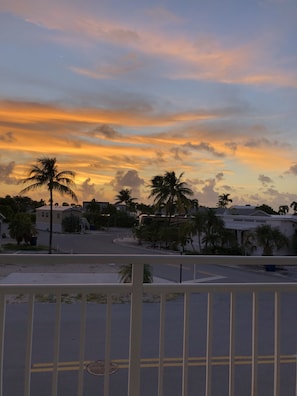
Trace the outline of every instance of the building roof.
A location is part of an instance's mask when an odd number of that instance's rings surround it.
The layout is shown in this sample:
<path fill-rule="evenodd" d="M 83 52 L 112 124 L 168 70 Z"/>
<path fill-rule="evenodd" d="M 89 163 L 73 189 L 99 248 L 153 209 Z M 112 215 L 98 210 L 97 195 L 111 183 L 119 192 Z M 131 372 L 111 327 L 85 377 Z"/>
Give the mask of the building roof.
<path fill-rule="evenodd" d="M 254 216 L 263 216 L 270 217 L 271 215 L 260 209 L 258 209 L 254 206 L 248 205 L 242 206 L 238 205 L 234 205 L 229 208 L 227 208 L 225 214 L 228 215 L 235 215 Z"/>
<path fill-rule="evenodd" d="M 54 204 L 53 209 L 53 211 L 56 212 L 73 211 L 80 211 L 82 210 L 81 207 L 71 206 L 55 206 Z M 46 205 L 41 207 L 36 208 L 36 211 L 50 211 L 50 205 Z"/>

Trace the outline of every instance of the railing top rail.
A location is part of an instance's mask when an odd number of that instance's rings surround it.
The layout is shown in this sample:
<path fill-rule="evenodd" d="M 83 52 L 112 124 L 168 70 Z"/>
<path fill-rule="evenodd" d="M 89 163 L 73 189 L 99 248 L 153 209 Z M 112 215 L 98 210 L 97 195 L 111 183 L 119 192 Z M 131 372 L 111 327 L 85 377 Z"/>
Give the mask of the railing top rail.
<path fill-rule="evenodd" d="M 0 254 L 0 265 L 5 264 L 36 264 L 40 263 L 45 264 L 57 264 L 61 263 L 66 264 L 105 264 L 109 263 L 120 264 L 165 264 L 169 263 L 207 265 L 266 265 L 270 264 L 283 265 L 293 265 L 297 266 L 297 256 L 237 256 L 215 255 L 191 255 L 169 254 L 81 254 Z"/>
<path fill-rule="evenodd" d="M 297 283 L 197 283 L 183 283 L 163 284 L 143 284 L 143 293 L 154 294 L 183 293 L 187 291 L 191 293 L 224 292 L 297 292 Z M 133 287 L 132 283 L 123 284 L 115 283 L 94 283 L 90 284 L 74 283 L 60 283 L 58 284 L 0 284 L 0 294 L 28 294 L 61 293 L 66 294 L 77 293 L 114 294 L 127 294 L 131 292 Z"/>

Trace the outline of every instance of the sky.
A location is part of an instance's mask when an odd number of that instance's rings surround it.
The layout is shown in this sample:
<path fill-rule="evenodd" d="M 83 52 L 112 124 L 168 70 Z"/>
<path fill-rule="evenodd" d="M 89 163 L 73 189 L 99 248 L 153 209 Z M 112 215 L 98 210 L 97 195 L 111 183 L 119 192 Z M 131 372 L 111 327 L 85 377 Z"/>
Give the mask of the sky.
<path fill-rule="evenodd" d="M 115 202 L 115 197 L 122 188 L 129 188 L 138 202 L 149 203 L 149 182 L 155 176 L 172 170 L 190 186 L 201 206 L 216 206 L 219 194 L 229 194 L 235 205 L 271 205 L 276 211 L 280 205 L 288 205 L 297 200 L 297 0 L 158 0 L 0 0 L 0 196 L 18 195 L 24 185 L 20 183 L 39 157 L 56 157 L 59 170 L 75 171 L 76 193 L 80 202 L 91 200 Z M 45 189 L 29 194 L 34 199 L 48 199 Z M 55 201 L 61 203 L 68 200 L 56 195 Z"/>

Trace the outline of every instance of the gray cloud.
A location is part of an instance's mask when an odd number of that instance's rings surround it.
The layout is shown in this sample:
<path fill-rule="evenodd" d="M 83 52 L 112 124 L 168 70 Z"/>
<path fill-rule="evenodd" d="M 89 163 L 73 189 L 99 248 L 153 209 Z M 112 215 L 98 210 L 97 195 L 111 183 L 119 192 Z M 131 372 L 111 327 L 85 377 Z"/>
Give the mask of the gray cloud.
<path fill-rule="evenodd" d="M 188 184 L 193 191 L 194 193 L 194 198 L 197 198 L 201 206 L 213 207 L 215 206 L 218 199 L 218 193 L 219 192 L 215 191 L 217 180 L 215 179 L 208 179 L 204 180 L 200 179 L 195 179 L 191 181 L 187 180 Z M 199 186 L 199 190 L 198 191 L 197 186 Z"/>
<path fill-rule="evenodd" d="M 0 135 L 0 141 L 7 142 L 11 142 L 15 141 L 15 138 L 12 132 L 10 131 L 9 131 L 5 133 Z"/>
<path fill-rule="evenodd" d="M 233 189 L 231 186 L 227 185 L 223 185 L 219 187 L 226 192 L 227 190 L 227 192 L 231 192 Z"/>
<path fill-rule="evenodd" d="M 288 171 L 284 172 L 287 174 L 290 174 L 297 175 L 297 164 L 295 164 L 291 166 Z"/>
<path fill-rule="evenodd" d="M 17 182 L 16 178 L 11 176 L 13 172 L 15 166 L 15 162 L 13 161 L 9 162 L 11 163 L 5 164 L 0 164 L 0 181 L 5 183 L 8 184 L 17 184 Z"/>
<path fill-rule="evenodd" d="M 221 172 L 217 174 L 216 173 L 216 177 L 217 181 L 219 181 L 223 180 L 224 176 L 224 174 L 225 173 Z"/>
<path fill-rule="evenodd" d="M 184 144 L 183 147 L 185 147 L 199 151 L 206 151 L 212 154 L 217 157 L 225 157 L 225 154 L 221 152 L 217 152 L 210 144 L 206 142 L 202 142 L 198 144 L 193 144 L 190 142 L 188 142 Z"/>
<path fill-rule="evenodd" d="M 180 160 L 184 159 L 182 157 L 186 155 L 187 155 L 188 151 L 182 148 L 176 147 L 174 147 L 170 149 L 170 153 L 171 151 L 174 155 L 174 159 L 176 160 Z"/>
<path fill-rule="evenodd" d="M 267 186 L 267 184 L 269 184 L 273 183 L 273 180 L 268 176 L 262 175 L 264 174 L 260 174 L 258 177 L 258 179 L 262 184 L 263 186 Z"/>
<path fill-rule="evenodd" d="M 91 178 L 87 178 L 81 185 L 80 190 L 82 194 L 83 198 L 83 200 L 87 200 L 95 197 L 96 192 L 94 183 L 89 183 L 91 182 Z"/>
<path fill-rule="evenodd" d="M 255 147 L 289 147 L 290 145 L 286 143 L 280 142 L 276 140 L 272 140 L 263 137 L 259 138 L 253 138 L 245 142 L 244 146 L 252 148 Z"/>
<path fill-rule="evenodd" d="M 128 188 L 132 190 L 133 194 L 133 196 L 137 195 L 136 199 L 137 198 L 139 198 L 140 192 L 140 187 L 145 184 L 145 183 L 144 179 L 140 178 L 137 171 L 135 170 L 129 170 L 126 172 L 119 170 L 116 174 L 115 178 L 112 180 L 111 184 L 113 187 L 114 191 L 118 192 L 122 189 L 124 188 Z"/>
<path fill-rule="evenodd" d="M 94 132 L 97 136 L 98 133 L 102 136 L 108 139 L 112 139 L 111 140 L 120 138 L 122 135 L 120 133 L 110 126 L 105 124 L 103 124 L 95 128 Z"/>
<path fill-rule="evenodd" d="M 235 142 L 227 142 L 226 141 L 225 146 L 234 152 L 236 151 L 238 146 L 237 145 Z"/>

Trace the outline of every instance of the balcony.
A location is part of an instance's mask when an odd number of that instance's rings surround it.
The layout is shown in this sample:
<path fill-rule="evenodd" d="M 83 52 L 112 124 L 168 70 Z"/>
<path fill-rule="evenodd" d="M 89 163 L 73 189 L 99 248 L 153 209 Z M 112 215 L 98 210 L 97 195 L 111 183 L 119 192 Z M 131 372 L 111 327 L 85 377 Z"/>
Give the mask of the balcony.
<path fill-rule="evenodd" d="M 87 263 L 96 267 L 105 264 L 133 264 L 133 282 L 128 284 L 114 283 L 80 283 L 0 284 L 0 303 L 1 315 L 0 338 L 0 396 L 19 395 L 30 396 L 91 396 L 95 395 L 114 396 L 198 396 L 296 396 L 297 350 L 297 284 L 281 277 L 270 283 L 203 283 L 199 282 L 142 284 L 143 264 L 187 266 L 262 266 L 268 264 L 280 266 L 297 266 L 297 257 L 252 257 L 153 255 L 12 255 L 1 254 L 0 266 L 35 264 L 37 273 L 39 263 L 50 263 L 54 268 L 60 264 L 80 263 L 82 268 Z"/>

